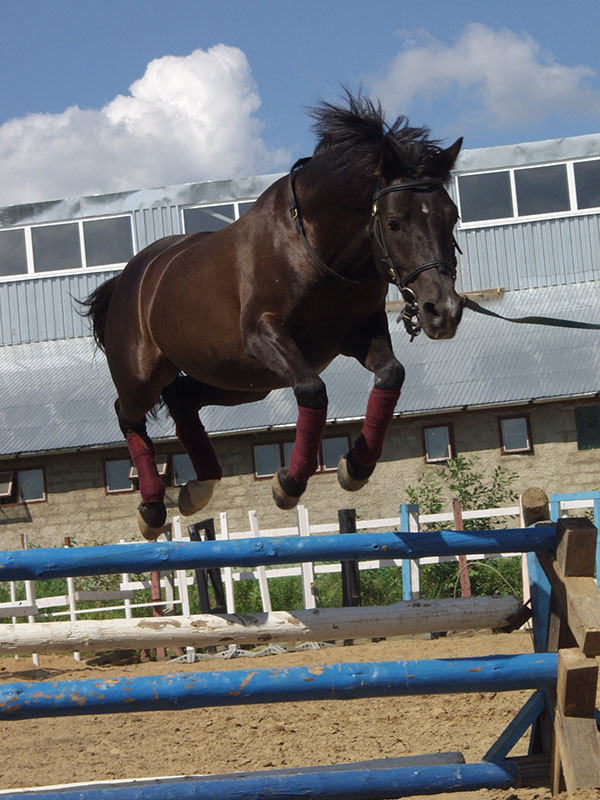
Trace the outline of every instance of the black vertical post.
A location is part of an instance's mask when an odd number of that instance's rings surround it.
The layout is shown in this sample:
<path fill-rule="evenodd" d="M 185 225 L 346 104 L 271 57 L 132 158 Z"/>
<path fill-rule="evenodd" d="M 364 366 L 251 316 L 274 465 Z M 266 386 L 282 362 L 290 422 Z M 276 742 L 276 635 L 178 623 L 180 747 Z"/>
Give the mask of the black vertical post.
<path fill-rule="evenodd" d="M 342 594 L 344 607 L 361 606 L 360 581 L 358 562 L 354 560 L 345 560 L 341 562 L 342 576 Z M 357 533 L 356 522 L 356 514 L 355 509 L 340 509 L 338 513 L 339 526 L 340 534 L 351 533 Z"/>
<path fill-rule="evenodd" d="M 195 569 L 195 574 L 201 613 L 226 613 L 226 597 L 219 568 Z M 204 531 L 206 541 L 214 541 L 216 537 L 213 518 L 209 518 L 188 526 L 188 531 L 191 541 L 202 541 L 201 531 Z M 208 585 L 209 579 L 213 587 L 215 598 L 216 606 L 211 609 L 208 591 Z"/>

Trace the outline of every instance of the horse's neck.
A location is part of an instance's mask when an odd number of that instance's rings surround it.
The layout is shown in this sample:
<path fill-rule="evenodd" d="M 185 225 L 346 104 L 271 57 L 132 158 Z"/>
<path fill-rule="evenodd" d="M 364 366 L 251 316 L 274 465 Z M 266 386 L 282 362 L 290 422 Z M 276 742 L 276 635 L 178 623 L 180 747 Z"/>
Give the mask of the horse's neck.
<path fill-rule="evenodd" d="M 338 173 L 326 178 L 321 175 L 305 194 L 305 202 L 299 201 L 307 237 L 312 247 L 327 266 L 345 278 L 361 281 L 376 278 L 369 232 L 372 187 L 364 181 L 350 180 Z M 307 182 L 311 175 L 303 176 Z"/>

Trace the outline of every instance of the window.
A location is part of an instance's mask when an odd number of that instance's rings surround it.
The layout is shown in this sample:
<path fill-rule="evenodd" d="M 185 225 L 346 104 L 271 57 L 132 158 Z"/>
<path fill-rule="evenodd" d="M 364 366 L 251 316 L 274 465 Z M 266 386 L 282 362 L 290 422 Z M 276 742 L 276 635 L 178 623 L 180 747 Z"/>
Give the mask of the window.
<path fill-rule="evenodd" d="M 0 473 L 0 504 L 10 504 L 42 502 L 47 499 L 44 470 L 38 467 L 37 469 L 31 469 L 7 471 Z"/>
<path fill-rule="evenodd" d="M 185 453 L 179 453 L 172 456 L 172 468 L 173 484 L 176 486 L 181 486 L 188 482 L 197 478 L 189 456 Z"/>
<path fill-rule="evenodd" d="M 272 477 L 280 467 L 288 466 L 293 446 L 293 441 L 283 442 L 253 446 L 254 468 L 256 478 L 263 478 Z M 322 441 L 319 453 L 319 463 L 316 472 L 324 472 L 337 470 L 339 459 L 346 454 L 350 446 L 348 436 L 326 437 Z"/>
<path fill-rule="evenodd" d="M 270 477 L 274 475 L 281 466 L 286 466 L 289 461 L 289 454 L 287 460 L 284 454 L 282 444 L 278 443 L 271 443 L 273 444 L 257 445 L 253 446 L 255 478 Z"/>
<path fill-rule="evenodd" d="M 75 222 L 70 224 L 49 225 L 32 228 L 31 232 L 33 249 L 33 259 L 35 272 L 76 269 L 82 266 L 81 252 L 78 226 Z"/>
<path fill-rule="evenodd" d="M 508 171 L 473 175 L 459 176 L 458 182 L 460 197 L 460 215 L 463 222 L 501 218 L 513 216 L 513 208 L 510 183 L 510 175 Z"/>
<path fill-rule="evenodd" d="M 186 233 L 209 231 L 216 231 L 226 226 L 235 220 L 235 208 L 233 204 L 213 206 L 207 206 L 195 208 L 187 208 L 183 210 L 184 228 Z"/>
<path fill-rule="evenodd" d="M 188 207 L 183 209 L 183 226 L 186 233 L 213 231 L 219 230 L 225 227 L 232 222 L 238 219 L 253 205 L 254 201 L 246 201 L 217 205 L 211 205 L 195 207 Z"/>
<path fill-rule="evenodd" d="M 238 208 L 240 218 L 254 203 L 254 201 L 249 201 L 245 202 L 242 202 L 238 203 Z"/>
<path fill-rule="evenodd" d="M 446 425 L 427 427 L 423 429 L 425 460 L 428 463 L 432 463 L 446 461 L 454 456 L 450 426 Z"/>
<path fill-rule="evenodd" d="M 133 491 L 134 487 L 130 476 L 130 472 L 132 465 L 130 459 L 121 459 L 117 460 L 105 461 L 105 486 L 108 493 L 125 492 Z"/>
<path fill-rule="evenodd" d="M 133 243 L 130 217 L 120 217 L 118 218 L 83 221 L 83 235 L 86 263 L 87 267 L 97 267 L 109 264 L 126 263 L 133 257 Z"/>
<path fill-rule="evenodd" d="M 582 209 L 600 207 L 600 160 L 578 162 L 574 164 L 574 172 L 576 188 L 577 204 L 577 208 Z"/>
<path fill-rule="evenodd" d="M 586 161 L 570 162 L 540 166 L 507 169 L 490 172 L 459 175 L 457 179 L 461 224 L 491 221 L 513 221 L 517 218 L 539 215 L 573 213 L 593 208 L 600 208 L 600 159 L 591 159 Z"/>
<path fill-rule="evenodd" d="M 10 276 L 27 274 L 27 259 L 25 237 L 24 229 L 0 230 L 0 276 Z"/>
<path fill-rule="evenodd" d="M 600 405 L 586 406 L 575 409 L 575 414 L 578 444 L 578 450 L 584 450 L 600 448 Z"/>
<path fill-rule="evenodd" d="M 338 464 L 340 459 L 345 456 L 349 449 L 349 443 L 347 437 L 332 437 L 322 439 L 322 457 L 321 462 L 324 471 L 330 471 L 337 470 Z"/>
<path fill-rule="evenodd" d="M 499 420 L 500 436 L 501 445 L 503 454 L 520 453 L 531 453 L 533 449 L 530 431 L 529 420 L 527 416 L 504 418 Z"/>
<path fill-rule="evenodd" d="M 570 205 L 566 164 L 515 170 L 515 184 L 518 212 L 519 216 L 549 213 L 570 210 Z"/>
<path fill-rule="evenodd" d="M 155 459 L 158 475 L 164 478 L 167 478 L 169 473 L 169 457 L 166 455 L 156 455 Z M 129 478 L 132 480 L 138 481 L 139 476 L 136 465 L 130 465 Z"/>
<path fill-rule="evenodd" d="M 112 266 L 126 263 L 133 256 L 133 234 L 130 216 L 124 216 L 33 226 L 4 230 L 0 230 L 0 278 Z"/>

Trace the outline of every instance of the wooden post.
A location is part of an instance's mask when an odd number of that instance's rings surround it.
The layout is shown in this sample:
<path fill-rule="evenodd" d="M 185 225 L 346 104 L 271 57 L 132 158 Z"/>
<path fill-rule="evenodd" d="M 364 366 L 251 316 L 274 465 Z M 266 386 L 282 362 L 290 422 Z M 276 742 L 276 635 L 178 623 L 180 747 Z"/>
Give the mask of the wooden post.
<path fill-rule="evenodd" d="M 578 648 L 560 650 L 558 668 L 552 766 L 552 792 L 556 794 L 566 789 L 570 793 L 587 788 L 600 788 L 600 741 L 595 716 L 598 667 L 594 659 L 585 657 Z"/>
<path fill-rule="evenodd" d="M 460 574 L 461 594 L 463 598 L 472 596 L 469 574 L 468 573 L 468 561 L 466 555 L 459 555 L 458 562 Z M 452 502 L 454 521 L 454 526 L 455 530 L 464 530 L 464 525 L 462 515 L 462 507 L 459 499 L 454 498 Z"/>
<path fill-rule="evenodd" d="M 549 501 L 545 492 L 541 488 L 533 487 L 526 490 L 521 496 L 521 506 L 525 526 L 528 527 L 538 522 L 550 521 L 550 514 Z"/>

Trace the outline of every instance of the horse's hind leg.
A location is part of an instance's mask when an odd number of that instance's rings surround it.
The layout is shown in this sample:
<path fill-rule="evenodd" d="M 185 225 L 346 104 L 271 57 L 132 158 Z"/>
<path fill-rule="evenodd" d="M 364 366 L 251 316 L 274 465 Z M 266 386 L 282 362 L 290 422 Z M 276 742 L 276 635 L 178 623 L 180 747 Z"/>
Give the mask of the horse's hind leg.
<path fill-rule="evenodd" d="M 119 401 L 117 399 L 115 407 L 120 427 L 126 440 L 131 459 L 137 469 L 140 489 L 141 502 L 138 508 L 138 523 L 143 536 L 151 541 L 157 539 L 162 530 L 166 520 L 166 508 L 164 502 L 165 486 L 157 471 L 154 446 L 146 431 L 145 416 L 140 421 L 134 422 L 129 420 L 121 413 Z"/>
<path fill-rule="evenodd" d="M 215 485 L 222 478 L 222 471 L 213 447 L 198 414 L 199 409 L 206 400 L 204 385 L 187 376 L 180 376 L 163 390 L 162 396 L 175 423 L 178 439 L 188 454 L 196 475 L 196 480 L 188 481 L 180 490 L 178 504 L 181 514 L 185 516 L 192 515 L 206 506 L 212 497 Z"/>

